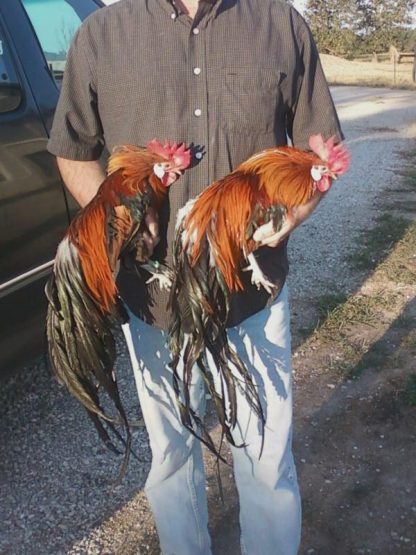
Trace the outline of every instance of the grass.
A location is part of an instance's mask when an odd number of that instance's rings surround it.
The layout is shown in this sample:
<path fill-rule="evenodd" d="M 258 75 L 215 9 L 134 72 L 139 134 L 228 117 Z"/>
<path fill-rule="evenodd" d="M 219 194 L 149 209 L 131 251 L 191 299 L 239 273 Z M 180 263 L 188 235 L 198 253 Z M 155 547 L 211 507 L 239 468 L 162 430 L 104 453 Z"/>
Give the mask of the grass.
<path fill-rule="evenodd" d="M 376 220 L 376 224 L 372 229 L 362 232 L 358 242 L 362 246 L 347 257 L 348 262 L 356 269 L 362 271 L 374 270 L 380 262 L 391 250 L 395 243 L 402 239 L 406 232 L 409 226 L 409 220 L 401 217 L 397 217 L 389 213 L 382 213 Z"/>
<path fill-rule="evenodd" d="M 322 54 L 321 59 L 323 66 L 324 72 L 328 81 L 332 85 L 347 85 L 375 87 L 384 87 L 397 89 L 416 90 L 416 85 L 412 80 L 412 65 L 405 63 L 396 64 L 395 72 L 392 63 L 385 63 L 367 62 L 356 60 L 347 60 Z"/>
<path fill-rule="evenodd" d="M 392 252 L 379 266 L 379 271 L 388 279 L 394 282 L 411 285 L 416 282 L 416 221 L 409 222 L 402 238 L 397 244 L 395 248 Z"/>
<path fill-rule="evenodd" d="M 416 407 L 416 374 L 412 374 L 412 375 L 408 377 L 406 384 L 405 393 L 405 397 L 407 404 L 413 407 Z"/>
<path fill-rule="evenodd" d="M 331 339 L 342 339 L 345 333 L 350 326 L 354 326 L 358 324 L 372 326 L 379 322 L 382 315 L 382 310 L 395 301 L 391 295 L 387 295 L 381 291 L 377 294 L 371 295 L 356 295 L 349 298 L 344 302 L 341 303 L 342 295 L 333 296 L 327 295 L 320 298 L 318 302 L 318 309 L 326 318 L 319 328 L 319 333 L 322 338 Z"/>
<path fill-rule="evenodd" d="M 326 294 L 320 297 L 319 297 L 317 305 L 318 314 L 320 318 L 327 319 L 334 310 L 339 306 L 343 304 L 347 301 L 348 297 L 343 293 L 334 293 L 330 294 Z"/>
<path fill-rule="evenodd" d="M 357 378 L 366 368 L 371 367 L 379 368 L 385 362 L 386 354 L 386 349 L 376 343 L 370 348 L 365 338 L 352 337 L 354 331 L 361 327 L 369 327 L 374 328 L 383 319 L 383 309 L 388 307 L 395 302 L 395 297 L 382 292 L 372 295 L 355 295 L 342 302 L 345 296 L 341 294 L 335 295 L 326 295 L 320 298 L 318 304 L 318 311 L 325 319 L 315 332 L 314 337 L 323 342 L 334 346 L 328 360 L 328 369 L 349 378 Z"/>

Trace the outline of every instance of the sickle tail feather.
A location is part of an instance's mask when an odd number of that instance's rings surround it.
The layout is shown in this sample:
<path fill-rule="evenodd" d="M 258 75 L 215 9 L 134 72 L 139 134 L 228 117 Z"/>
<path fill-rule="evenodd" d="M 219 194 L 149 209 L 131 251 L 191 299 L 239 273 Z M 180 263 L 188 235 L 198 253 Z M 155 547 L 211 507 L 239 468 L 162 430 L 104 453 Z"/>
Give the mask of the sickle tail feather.
<path fill-rule="evenodd" d="M 49 303 L 47 317 L 47 334 L 49 346 L 49 357 L 53 371 L 57 377 L 86 409 L 95 423 L 101 437 L 109 447 L 112 443 L 103 423 L 113 430 L 114 424 L 122 424 L 127 431 L 126 449 L 130 445 L 130 433 L 127 418 L 121 402 L 117 384 L 113 370 L 116 356 L 116 348 L 112 328 L 115 324 L 124 319 L 115 306 L 112 312 L 104 313 L 86 285 L 76 247 L 66 237 L 59 247 L 54 269 L 45 289 Z M 99 388 L 103 388 L 113 402 L 118 414 L 118 419 L 108 416 L 100 404 L 99 395 Z"/>
<path fill-rule="evenodd" d="M 223 432 L 230 444 L 237 446 L 232 434 L 237 420 L 237 388 L 264 426 L 264 417 L 256 386 L 250 374 L 242 361 L 229 345 L 225 329 L 230 292 L 220 271 L 209 263 L 209 245 L 207 240 L 201 248 L 201 253 L 196 262 L 192 260 L 180 229 L 178 229 L 174 245 L 175 275 L 170 297 L 170 305 L 172 320 L 169 332 L 175 392 L 179 403 L 182 422 L 187 429 L 198 438 L 218 457 L 224 460 L 201 420 L 191 406 L 189 390 L 195 365 L 199 366 L 208 390 L 214 403 Z M 213 365 L 209 363 L 208 357 L 212 358 Z"/>

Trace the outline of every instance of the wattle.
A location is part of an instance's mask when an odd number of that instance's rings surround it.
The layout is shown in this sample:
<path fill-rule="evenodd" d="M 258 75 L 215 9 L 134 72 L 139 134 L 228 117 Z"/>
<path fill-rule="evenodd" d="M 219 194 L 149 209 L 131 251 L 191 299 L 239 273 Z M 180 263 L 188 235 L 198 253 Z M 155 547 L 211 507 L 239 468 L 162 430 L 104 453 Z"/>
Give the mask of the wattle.
<path fill-rule="evenodd" d="M 325 192 L 329 190 L 332 181 L 330 177 L 325 175 L 318 181 L 316 185 L 317 189 L 321 192 Z"/>

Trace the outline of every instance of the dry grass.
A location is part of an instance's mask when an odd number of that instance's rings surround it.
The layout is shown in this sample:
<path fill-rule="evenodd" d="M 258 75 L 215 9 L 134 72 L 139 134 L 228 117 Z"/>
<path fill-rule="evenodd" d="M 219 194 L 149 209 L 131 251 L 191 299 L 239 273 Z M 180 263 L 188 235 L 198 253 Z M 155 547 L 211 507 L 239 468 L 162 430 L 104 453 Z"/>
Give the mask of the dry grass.
<path fill-rule="evenodd" d="M 321 54 L 321 59 L 325 74 L 328 80 L 331 85 L 347 85 L 368 86 L 391 87 L 403 88 L 416 90 L 416 84 L 412 82 L 412 63 L 403 62 L 395 66 L 389 62 L 382 62 L 378 63 L 374 62 L 351 61 L 331 55 Z"/>

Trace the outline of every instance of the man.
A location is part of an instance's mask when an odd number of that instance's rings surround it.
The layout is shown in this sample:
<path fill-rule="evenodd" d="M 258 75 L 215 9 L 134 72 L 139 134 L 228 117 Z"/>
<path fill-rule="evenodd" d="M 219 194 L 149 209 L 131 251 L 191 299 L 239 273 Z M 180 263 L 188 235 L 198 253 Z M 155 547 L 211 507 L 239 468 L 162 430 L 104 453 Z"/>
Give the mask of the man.
<path fill-rule="evenodd" d="M 104 175 L 97 161 L 105 146 L 111 151 L 114 146 L 129 143 L 145 145 L 153 137 L 192 144 L 193 165 L 173 187 L 159 222 L 150 215 L 147 220 L 149 230 L 148 243 L 156 259 L 170 261 L 170 249 L 177 210 L 215 179 L 221 177 L 253 153 L 272 146 L 286 144 L 288 136 L 299 148 L 308 148 L 308 138 L 315 133 L 343 138 L 311 34 L 300 15 L 284 1 L 276 0 L 126 0 L 91 15 L 76 35 L 68 58 L 62 90 L 48 149 L 57 156 L 63 179 L 81 206 L 93 197 Z M 289 316 L 285 280 L 287 272 L 286 239 L 290 232 L 310 214 L 321 198 L 316 194 L 309 203 L 296 211 L 296 222 L 276 233 L 260 228 L 255 238 L 265 245 L 256 252 L 262 267 L 281 292 L 271 307 L 265 308 L 269 295 L 247 284 L 247 291 L 234 297 L 229 322 L 229 339 L 254 375 L 266 417 L 265 445 L 261 459 L 259 426 L 243 399 L 239 399 L 236 441 L 244 441 L 246 447 L 233 449 L 234 468 L 240 501 L 241 551 L 249 555 L 290 555 L 297 552 L 300 538 L 300 501 L 291 448 L 292 411 Z M 206 555 L 211 554 L 201 444 L 181 426 L 168 367 L 169 355 L 165 346 L 167 318 L 165 294 L 154 283 L 146 286 L 144 280 L 122 269 L 118 287 L 131 312 L 131 321 L 125 332 L 136 380 L 141 407 L 148 430 L 153 457 L 145 491 L 153 509 L 163 555 Z M 192 403 L 201 414 L 204 410 L 204 390 L 200 376 L 192 386 Z"/>

